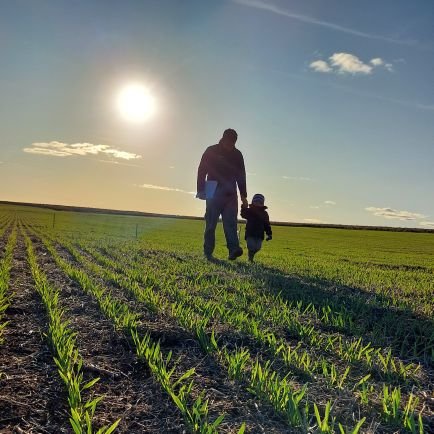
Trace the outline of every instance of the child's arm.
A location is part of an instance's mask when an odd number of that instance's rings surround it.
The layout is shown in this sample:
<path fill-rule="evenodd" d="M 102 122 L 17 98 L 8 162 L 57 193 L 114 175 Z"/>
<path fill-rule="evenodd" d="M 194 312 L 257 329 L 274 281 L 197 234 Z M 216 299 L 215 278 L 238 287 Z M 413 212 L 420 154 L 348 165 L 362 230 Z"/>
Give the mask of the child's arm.
<path fill-rule="evenodd" d="M 269 220 L 269 216 L 267 212 L 265 212 L 264 228 L 267 235 L 267 239 L 266 240 L 268 241 L 272 239 L 272 231 L 271 226 Z"/>

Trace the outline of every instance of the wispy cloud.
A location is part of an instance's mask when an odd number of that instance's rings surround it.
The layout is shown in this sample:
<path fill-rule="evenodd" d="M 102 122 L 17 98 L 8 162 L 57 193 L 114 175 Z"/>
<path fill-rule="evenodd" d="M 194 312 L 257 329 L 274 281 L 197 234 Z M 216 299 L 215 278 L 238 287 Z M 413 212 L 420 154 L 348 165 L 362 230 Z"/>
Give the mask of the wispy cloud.
<path fill-rule="evenodd" d="M 351 87 L 337 83 L 333 83 L 329 81 L 325 84 L 348 93 L 366 98 L 376 99 L 377 100 L 402 106 L 405 107 L 414 109 L 423 110 L 434 111 L 434 104 L 426 104 L 415 101 L 409 101 L 392 98 L 383 96 L 380 94 L 371 92 L 361 91 L 352 87 Z"/>
<path fill-rule="evenodd" d="M 337 204 L 335 201 L 327 200 L 322 203 L 325 204 L 325 207 L 333 206 Z M 321 209 L 319 208 L 324 207 L 324 205 L 312 205 L 308 208 L 315 209 Z"/>
<path fill-rule="evenodd" d="M 418 41 L 398 39 L 376 34 L 364 32 L 359 30 L 344 26 L 331 22 L 322 20 L 306 15 L 295 13 L 288 9 L 283 8 L 265 0 L 232 0 L 236 3 L 249 7 L 267 11 L 275 14 L 299 21 L 308 24 L 323 27 L 328 29 L 353 35 L 365 38 L 380 40 L 403 45 L 416 45 Z"/>
<path fill-rule="evenodd" d="M 420 109 L 425 110 L 430 110 L 430 111 L 434 110 L 434 104 L 425 104 L 414 102 L 416 103 L 408 103 L 404 101 L 392 100 L 389 99 L 389 101 L 398 102 L 396 103 L 407 105 L 411 104 L 413 106 Z"/>
<path fill-rule="evenodd" d="M 304 181 L 313 181 L 313 179 L 308 177 L 293 176 L 289 176 L 283 175 L 282 178 L 286 180 Z"/>
<path fill-rule="evenodd" d="M 339 53 L 335 53 L 328 58 L 329 63 L 323 60 L 317 60 L 310 63 L 310 68 L 317 72 L 326 73 L 333 72 L 339 74 L 350 74 L 354 75 L 358 74 L 367 75 L 372 74 L 375 68 L 384 68 L 390 72 L 393 71 L 393 66 L 391 63 L 387 63 L 379 57 L 371 59 L 368 63 L 364 63 L 360 58 L 353 54 L 341 52 Z"/>
<path fill-rule="evenodd" d="M 374 215 L 388 219 L 395 219 L 405 221 L 412 221 L 418 219 L 426 218 L 426 216 L 419 213 L 410 212 L 410 211 L 397 210 L 390 208 L 367 207 L 365 210 L 370 212 Z"/>
<path fill-rule="evenodd" d="M 118 166 L 135 167 L 141 167 L 141 166 L 136 164 L 126 163 L 114 160 L 98 160 L 98 161 L 103 163 L 110 164 Z"/>
<path fill-rule="evenodd" d="M 434 221 L 423 221 L 419 223 L 419 225 L 429 228 L 433 228 L 434 230 Z"/>
<path fill-rule="evenodd" d="M 141 185 L 136 185 L 137 187 L 145 189 L 149 189 L 165 191 L 169 191 L 183 193 L 191 195 L 195 195 L 197 193 L 192 191 L 188 191 L 181 189 L 172 187 L 162 186 L 151 184 L 139 184 Z"/>
<path fill-rule="evenodd" d="M 112 156 L 114 158 L 127 160 L 138 159 L 142 157 L 136 154 L 116 149 L 106 145 L 86 143 L 79 143 L 71 144 L 55 141 L 43 142 L 32 143 L 31 147 L 24 148 L 23 151 L 27 153 L 44 155 L 56 157 L 82 156 L 104 154 Z"/>
<path fill-rule="evenodd" d="M 307 218 L 303 219 L 303 220 L 308 223 L 319 224 L 326 224 L 326 222 L 322 220 L 315 218 Z"/>

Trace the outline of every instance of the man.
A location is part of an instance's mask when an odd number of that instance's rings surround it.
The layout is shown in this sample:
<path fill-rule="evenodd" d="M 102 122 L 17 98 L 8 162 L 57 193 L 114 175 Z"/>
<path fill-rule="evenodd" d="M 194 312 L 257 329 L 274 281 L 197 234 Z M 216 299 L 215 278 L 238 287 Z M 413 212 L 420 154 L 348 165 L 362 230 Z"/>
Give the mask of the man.
<path fill-rule="evenodd" d="M 248 206 L 246 186 L 246 176 L 243 155 L 235 146 L 238 136 L 234 129 L 226 129 L 218 144 L 208 147 L 204 153 L 199 164 L 197 180 L 197 197 L 206 200 L 206 212 L 205 216 L 206 224 L 204 236 L 204 253 L 207 260 L 212 260 L 215 246 L 215 231 L 220 215 L 222 216 L 223 226 L 230 260 L 234 260 L 244 253 L 240 246 L 237 231 L 238 200 L 237 195 L 237 184 L 243 205 Z M 212 198 L 206 199 L 205 181 L 216 181 L 217 185 Z"/>

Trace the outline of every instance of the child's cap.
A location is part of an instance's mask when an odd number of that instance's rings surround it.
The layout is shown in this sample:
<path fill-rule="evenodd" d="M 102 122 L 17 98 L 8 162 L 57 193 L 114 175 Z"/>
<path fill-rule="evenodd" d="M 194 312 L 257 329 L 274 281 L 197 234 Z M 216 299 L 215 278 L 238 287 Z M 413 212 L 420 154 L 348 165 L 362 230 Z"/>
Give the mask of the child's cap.
<path fill-rule="evenodd" d="M 252 203 L 253 204 L 263 206 L 264 206 L 265 198 L 262 194 L 256 194 L 253 196 Z"/>

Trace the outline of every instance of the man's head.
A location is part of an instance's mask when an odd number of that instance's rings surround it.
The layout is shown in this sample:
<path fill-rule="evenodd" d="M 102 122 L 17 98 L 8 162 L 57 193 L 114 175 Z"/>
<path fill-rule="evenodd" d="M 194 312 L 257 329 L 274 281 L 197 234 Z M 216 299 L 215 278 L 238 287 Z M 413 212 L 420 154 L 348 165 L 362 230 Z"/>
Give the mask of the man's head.
<path fill-rule="evenodd" d="M 233 129 L 230 128 L 225 130 L 222 137 L 219 142 L 225 149 L 230 150 L 234 149 L 238 137 L 237 132 Z"/>

